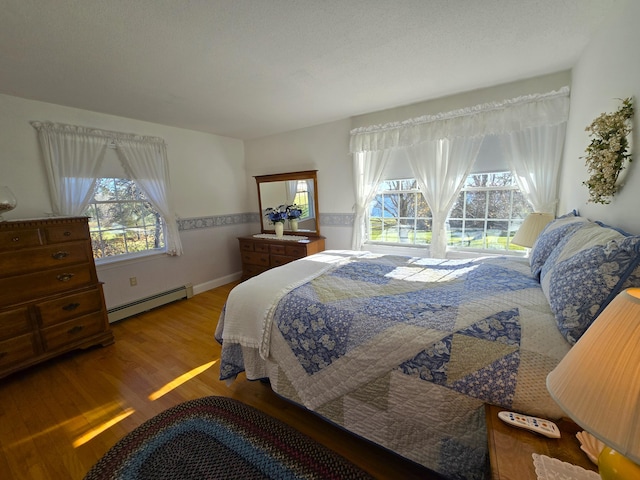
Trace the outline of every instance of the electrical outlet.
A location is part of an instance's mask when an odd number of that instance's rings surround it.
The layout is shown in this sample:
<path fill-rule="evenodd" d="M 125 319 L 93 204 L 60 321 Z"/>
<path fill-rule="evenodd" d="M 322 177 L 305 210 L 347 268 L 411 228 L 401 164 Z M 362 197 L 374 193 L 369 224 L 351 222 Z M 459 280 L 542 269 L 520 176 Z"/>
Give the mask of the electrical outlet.
<path fill-rule="evenodd" d="M 130 286 L 136 286 L 137 284 L 137 277 L 130 277 Z"/>

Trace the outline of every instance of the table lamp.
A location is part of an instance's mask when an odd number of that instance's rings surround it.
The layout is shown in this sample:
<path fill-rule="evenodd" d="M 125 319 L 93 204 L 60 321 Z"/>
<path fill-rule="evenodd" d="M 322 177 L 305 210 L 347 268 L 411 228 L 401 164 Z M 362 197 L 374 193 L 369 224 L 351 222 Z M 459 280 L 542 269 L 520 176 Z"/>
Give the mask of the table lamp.
<path fill-rule="evenodd" d="M 640 288 L 630 288 L 617 295 L 598 317 L 547 378 L 547 387 L 552 397 L 567 415 L 583 428 L 606 445 L 598 457 L 600 475 L 604 480 L 621 479 L 640 479 Z"/>
<path fill-rule="evenodd" d="M 554 219 L 554 215 L 549 213 L 540 213 L 536 212 L 527 215 L 511 241 L 512 244 L 519 245 L 524 247 L 531 248 L 535 242 L 539 235 L 546 225 Z"/>

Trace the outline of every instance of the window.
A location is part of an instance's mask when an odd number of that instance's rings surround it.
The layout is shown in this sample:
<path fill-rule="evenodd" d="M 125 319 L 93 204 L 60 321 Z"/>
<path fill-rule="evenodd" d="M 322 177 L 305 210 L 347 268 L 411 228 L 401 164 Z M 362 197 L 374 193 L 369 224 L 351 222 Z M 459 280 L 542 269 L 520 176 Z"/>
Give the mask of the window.
<path fill-rule="evenodd" d="M 164 221 L 160 215 L 151 205 L 143 193 L 132 180 L 120 178 L 99 178 L 96 183 L 94 194 L 85 213 L 90 217 L 89 224 L 92 242 L 93 254 L 95 259 L 152 251 L 165 252 L 165 236 Z"/>
<path fill-rule="evenodd" d="M 431 237 L 431 212 L 422 194 L 419 190 L 415 179 L 403 179 L 399 180 L 389 180 L 381 182 L 370 209 L 368 235 L 369 241 L 378 242 L 402 243 L 418 245 L 426 245 L 430 243 Z"/>
<path fill-rule="evenodd" d="M 297 189 L 292 203 L 296 205 L 303 211 L 299 219 L 302 220 L 307 219 L 313 216 L 313 206 L 310 200 L 310 194 L 307 180 L 297 180 Z"/>
<path fill-rule="evenodd" d="M 448 217 L 449 237 L 448 245 L 459 247 L 495 250 L 524 251 L 522 247 L 510 244 L 510 241 L 522 222 L 525 216 L 532 211 L 528 203 L 518 188 L 514 175 L 510 172 L 501 172 L 497 173 L 473 174 L 468 176 L 464 186 L 457 199 Z"/>
<path fill-rule="evenodd" d="M 454 247 L 489 250 L 524 251 L 522 247 L 510 244 L 510 240 L 531 208 L 519 190 L 513 174 L 509 172 L 470 174 L 450 213 L 447 224 L 448 245 Z M 408 244 L 417 246 L 430 244 L 431 238 L 431 212 L 414 179 L 385 180 L 379 184 L 377 193 L 370 207 L 368 225 L 368 241 L 375 242 Z"/>

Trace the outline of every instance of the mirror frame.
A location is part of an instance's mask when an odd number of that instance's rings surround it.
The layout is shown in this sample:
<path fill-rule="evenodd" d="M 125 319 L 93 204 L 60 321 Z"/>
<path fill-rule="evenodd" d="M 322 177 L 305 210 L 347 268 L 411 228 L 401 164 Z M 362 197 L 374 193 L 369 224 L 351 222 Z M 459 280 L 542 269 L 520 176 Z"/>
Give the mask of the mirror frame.
<path fill-rule="evenodd" d="M 259 206 L 261 229 L 261 233 L 273 233 L 275 228 L 267 230 L 265 227 L 267 222 L 264 213 L 261 196 L 260 185 L 264 183 L 283 181 L 300 180 L 312 180 L 314 191 L 313 200 L 315 215 L 315 231 L 310 231 L 306 230 L 300 231 L 284 230 L 289 235 L 298 235 L 312 237 L 320 237 L 320 232 L 318 203 L 317 170 L 308 170 L 306 171 L 292 172 L 268 175 L 254 176 L 256 180 Z"/>

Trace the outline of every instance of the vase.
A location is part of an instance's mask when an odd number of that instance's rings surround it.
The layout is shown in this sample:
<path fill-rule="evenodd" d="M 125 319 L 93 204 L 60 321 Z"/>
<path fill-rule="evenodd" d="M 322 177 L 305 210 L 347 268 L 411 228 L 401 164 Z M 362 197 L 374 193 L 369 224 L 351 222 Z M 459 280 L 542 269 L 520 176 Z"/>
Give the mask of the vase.
<path fill-rule="evenodd" d="M 275 227 L 275 231 L 276 237 L 281 237 L 283 236 L 284 228 L 284 223 L 282 222 L 276 222 L 274 226 Z"/>
<path fill-rule="evenodd" d="M 16 198 L 8 187 L 4 186 L 0 186 L 0 221 L 3 221 L 2 214 L 12 210 L 16 207 L 17 203 Z"/>
<path fill-rule="evenodd" d="M 296 232 L 298 229 L 298 219 L 296 218 L 291 218 L 293 219 L 289 219 L 290 229 L 294 232 Z"/>

